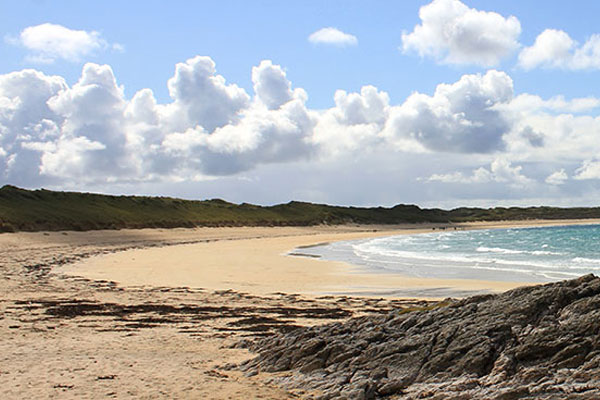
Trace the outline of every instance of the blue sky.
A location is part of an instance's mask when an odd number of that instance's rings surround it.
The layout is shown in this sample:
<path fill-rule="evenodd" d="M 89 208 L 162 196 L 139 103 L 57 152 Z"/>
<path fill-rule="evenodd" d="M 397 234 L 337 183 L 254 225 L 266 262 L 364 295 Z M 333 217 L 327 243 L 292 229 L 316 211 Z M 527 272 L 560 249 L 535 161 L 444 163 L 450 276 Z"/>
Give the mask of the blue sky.
<path fill-rule="evenodd" d="M 591 1 L 559 2 L 487 1 L 222 1 L 218 2 L 158 1 L 0 1 L 0 177 L 0 182 L 30 187 L 124 193 L 168 195 L 195 198 L 221 197 L 232 201 L 268 204 L 296 199 L 337 204 L 370 205 L 405 203 L 446 207 L 462 205 L 595 205 L 600 198 L 600 135 L 598 81 L 600 74 L 600 39 L 596 16 L 600 14 L 600 3 Z"/>
<path fill-rule="evenodd" d="M 418 10 L 429 1 L 380 1 L 372 3 L 361 1 L 223 1 L 216 2 L 162 1 L 75 1 L 24 0 L 18 2 L 2 1 L 0 20 L 4 35 L 18 35 L 24 28 L 48 22 L 79 30 L 98 31 L 109 43 L 123 43 L 125 52 L 100 52 L 83 61 L 110 64 L 128 96 L 145 87 L 152 88 L 160 101 L 169 99 L 165 81 L 172 76 L 175 63 L 183 61 L 195 55 L 208 55 L 215 61 L 220 74 L 248 90 L 252 89 L 250 69 L 264 59 L 270 59 L 286 68 L 289 78 L 294 84 L 308 90 L 310 107 L 321 108 L 333 106 L 333 93 L 338 89 L 355 91 L 365 84 L 370 84 L 388 92 L 393 102 L 400 102 L 413 91 L 432 93 L 438 83 L 456 80 L 464 73 L 486 71 L 478 66 L 441 66 L 418 57 L 403 55 L 400 50 L 402 32 L 411 30 L 419 21 Z M 548 28 L 566 30 L 574 39 L 582 42 L 598 31 L 594 15 L 600 15 L 600 3 L 592 1 L 577 1 L 569 5 L 559 1 L 546 1 L 543 8 L 533 2 L 509 1 L 473 1 L 465 3 L 474 8 L 517 16 L 523 28 L 520 40 L 526 45 L 532 44 L 538 34 Z M 527 92 L 549 97 L 560 93 L 568 97 L 582 97 L 594 94 L 589 82 L 598 72 L 592 71 L 576 74 L 552 70 L 521 71 L 514 68 L 516 54 L 500 63 L 503 70 L 510 71 L 517 92 Z M 76 82 L 80 75 L 82 63 L 56 63 L 48 67 L 24 61 L 27 50 L 3 43 L 0 71 L 5 73 L 29 67 L 64 76 L 70 84 Z M 306 38 L 313 32 L 329 25 L 355 35 L 359 40 L 359 46 L 341 48 L 312 45 Z"/>

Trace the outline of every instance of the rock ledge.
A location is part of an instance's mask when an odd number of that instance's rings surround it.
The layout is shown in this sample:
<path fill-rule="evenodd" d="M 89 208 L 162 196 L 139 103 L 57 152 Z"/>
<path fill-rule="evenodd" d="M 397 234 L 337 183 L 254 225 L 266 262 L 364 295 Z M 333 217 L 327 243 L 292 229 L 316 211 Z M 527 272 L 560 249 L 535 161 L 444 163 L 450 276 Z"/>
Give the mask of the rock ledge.
<path fill-rule="evenodd" d="M 432 309 L 404 313 L 393 311 L 386 315 L 357 318 L 346 322 L 300 329 L 261 340 L 252 347 L 259 355 L 242 366 L 246 371 L 294 371 L 298 372 L 278 380 L 282 386 L 307 390 L 319 399 L 366 399 L 389 398 L 418 399 L 600 399 L 600 278 L 587 275 L 577 279 L 539 286 L 518 288 L 499 295 L 476 296 Z"/>

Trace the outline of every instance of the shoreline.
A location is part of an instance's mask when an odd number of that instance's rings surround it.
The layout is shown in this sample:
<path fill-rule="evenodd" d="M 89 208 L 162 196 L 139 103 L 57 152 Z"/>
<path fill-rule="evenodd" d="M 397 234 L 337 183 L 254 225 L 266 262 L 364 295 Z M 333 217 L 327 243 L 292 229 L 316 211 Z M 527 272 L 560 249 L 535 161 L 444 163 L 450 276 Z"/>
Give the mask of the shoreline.
<path fill-rule="evenodd" d="M 464 297 L 476 294 L 501 292 L 522 286 L 535 285 L 540 283 L 492 281 L 469 279 L 451 279 L 417 278 L 392 273 L 380 274 L 366 271 L 360 266 L 308 257 L 299 257 L 294 251 L 337 241 L 355 240 L 376 237 L 434 232 L 446 229 L 487 229 L 600 224 L 600 219 L 588 220 L 538 220 L 481 222 L 454 224 L 412 224 L 392 226 L 339 226 L 333 227 L 205 228 L 196 229 L 193 235 L 200 242 L 164 247 L 136 249 L 88 258 L 79 262 L 55 268 L 54 273 L 83 277 L 87 279 L 113 281 L 124 287 L 187 287 L 211 290 L 231 290 L 261 295 L 281 292 L 312 297 L 327 295 L 404 298 L 438 300 L 448 297 Z"/>
<path fill-rule="evenodd" d="M 343 323 L 374 317 L 378 318 L 410 312 L 418 320 L 425 311 L 449 304 L 414 300 L 404 300 L 339 292 L 337 296 L 295 295 L 295 290 L 259 295 L 256 286 L 246 286 L 243 291 L 196 289 L 184 286 L 166 287 L 157 280 L 157 286 L 122 286 L 108 279 L 91 280 L 56 272 L 78 262 L 115 255 L 123 255 L 126 262 L 136 252 L 164 249 L 176 253 L 182 248 L 229 246 L 235 248 L 241 243 L 260 243 L 275 240 L 283 241 L 282 253 L 270 253 L 278 261 L 268 276 L 278 288 L 284 288 L 274 272 L 278 266 L 288 265 L 294 259 L 283 254 L 299 244 L 298 237 L 306 244 L 324 242 L 325 235 L 345 239 L 367 235 L 385 236 L 395 232 L 388 226 L 356 226 L 334 227 L 323 226 L 310 228 L 292 227 L 283 229 L 265 228 L 154 229 L 110 231 L 14 233 L 0 234 L 0 336 L 0 352 L 3 356 L 4 368 L 0 368 L 0 398 L 54 398 L 69 399 L 111 397 L 116 398 L 199 398 L 214 400 L 256 398 L 279 400 L 315 398 L 312 392 L 293 388 L 285 384 L 286 380 L 293 382 L 304 375 L 294 371 L 271 373 L 262 370 L 251 373 L 240 370 L 240 366 L 256 357 L 260 339 L 308 327 L 315 329 L 330 323 Z M 430 233 L 435 225 L 401 226 L 413 234 L 420 229 Z M 321 275 L 326 262 L 305 258 L 304 263 L 316 266 Z M 242 266 L 254 263 L 247 255 L 239 257 Z M 158 264 L 173 264 L 175 260 L 163 257 Z M 349 266 L 341 264 L 336 267 L 348 275 Z M 302 268 L 287 276 L 297 277 Z M 596 223 L 588 220 L 571 223 Z"/>

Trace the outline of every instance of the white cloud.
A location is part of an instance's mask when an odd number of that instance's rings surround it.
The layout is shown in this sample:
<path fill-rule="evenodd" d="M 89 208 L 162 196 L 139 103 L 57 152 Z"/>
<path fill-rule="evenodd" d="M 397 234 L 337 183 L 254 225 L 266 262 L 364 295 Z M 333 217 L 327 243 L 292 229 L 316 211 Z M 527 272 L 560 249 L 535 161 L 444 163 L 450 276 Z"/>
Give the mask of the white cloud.
<path fill-rule="evenodd" d="M 420 8 L 419 15 L 422 23 L 415 26 L 413 32 L 402 34 L 402 48 L 405 53 L 414 51 L 422 57 L 428 56 L 449 64 L 476 64 L 484 66 L 493 66 L 498 64 L 502 58 L 507 57 L 519 48 L 518 38 L 521 32 L 521 27 L 517 17 L 511 16 L 506 18 L 497 13 L 476 10 L 467 6 L 458 0 L 435 0 Z"/>
<path fill-rule="evenodd" d="M 70 29 L 61 25 L 48 23 L 27 27 L 22 31 L 17 39 L 9 40 L 28 49 L 31 53 L 28 57 L 29 61 L 41 63 L 52 63 L 58 59 L 62 59 L 73 62 L 79 62 L 101 50 L 108 48 L 109 44 L 101 37 L 100 33 L 95 31 L 75 30 Z M 113 44 L 112 47 L 116 50 L 123 51 L 123 46 L 119 44 Z"/>
<path fill-rule="evenodd" d="M 276 109 L 289 101 L 293 98 L 293 93 L 291 89 L 291 84 L 287 79 L 285 71 L 279 66 L 273 64 L 271 60 L 262 60 L 258 67 L 252 67 L 252 78 L 254 91 L 258 99 L 271 110 Z"/>
<path fill-rule="evenodd" d="M 554 172 L 545 179 L 545 182 L 551 185 L 560 185 L 564 184 L 567 179 L 568 181 L 568 176 L 564 169 L 560 169 L 560 170 Z"/>
<path fill-rule="evenodd" d="M 206 131 L 211 132 L 218 128 L 238 121 L 242 110 L 249 106 L 250 98 L 243 89 L 234 84 L 227 84 L 224 77 L 216 74 L 216 67 L 214 61 L 209 57 L 198 56 L 187 60 L 185 63 L 178 63 L 175 68 L 175 75 L 168 80 L 169 93 L 174 102 L 164 107 L 163 116 L 172 130 L 181 131 L 200 124 Z"/>
<path fill-rule="evenodd" d="M 600 69 L 600 34 L 594 34 L 579 48 L 576 49 L 571 64 L 571 69 L 579 70 L 584 69 Z"/>
<path fill-rule="evenodd" d="M 40 173 L 44 175 L 67 177 L 75 179 L 88 178 L 99 171 L 96 167 L 101 169 L 107 165 L 100 165 L 90 161 L 94 160 L 97 161 L 105 159 L 106 152 L 97 158 L 95 153 L 106 150 L 106 145 L 96 141 L 92 141 L 85 137 L 76 137 L 72 138 L 61 138 L 53 147 L 48 142 L 46 146 L 39 146 L 36 150 L 42 150 Z M 110 176 L 109 170 L 102 170 L 106 176 Z M 36 149 L 35 143 L 30 143 L 31 149 Z"/>
<path fill-rule="evenodd" d="M 468 153 L 484 153 L 501 150 L 504 146 L 503 135 L 511 130 L 511 124 L 497 108 L 500 104 L 507 104 L 513 98 L 513 80 L 504 72 L 491 70 L 484 75 L 465 75 L 458 81 L 452 84 L 439 84 L 433 96 L 417 93 L 412 94 L 403 104 L 392 108 L 383 134 L 392 140 L 409 138 L 418 142 L 432 151 Z"/>
<path fill-rule="evenodd" d="M 481 167 L 473 171 L 471 175 L 467 176 L 460 172 L 456 172 L 444 174 L 434 174 L 425 180 L 431 182 L 437 181 L 445 183 L 487 183 L 492 181 L 493 179 L 492 173 L 488 170 L 482 167 Z"/>
<path fill-rule="evenodd" d="M 491 164 L 490 169 L 496 182 L 506 182 L 517 185 L 525 185 L 532 182 L 532 180 L 528 178 L 521 173 L 523 167 L 519 166 L 512 167 L 511 162 L 504 158 L 496 158 Z"/>
<path fill-rule="evenodd" d="M 302 177 L 302 167 L 317 173 L 322 165 L 330 166 L 330 183 L 336 170 L 352 183 L 354 174 L 361 174 L 363 184 L 374 189 L 378 181 L 414 182 L 415 171 L 426 177 L 419 182 L 430 182 L 420 193 L 457 186 L 470 196 L 515 196 L 540 190 L 556 193 L 577 185 L 577 179 L 569 180 L 561 167 L 579 165 L 585 160 L 595 160 L 600 150 L 600 117 L 593 115 L 600 103 L 596 98 L 566 99 L 558 95 L 549 99 L 525 94 L 513 98 L 513 82 L 506 73 L 492 70 L 484 74 L 465 75 L 455 82 L 439 84 L 433 94 L 414 93 L 398 105 L 390 104 L 390 95 L 372 86 L 364 86 L 358 92 L 336 91 L 333 97 L 335 105 L 329 109 L 315 110 L 307 108 L 305 91 L 292 85 L 283 68 L 266 59 L 251 70 L 254 93 L 250 94 L 218 74 L 213 60 L 208 57 L 195 57 L 176 65 L 174 75 L 168 82 L 171 101 L 159 102 L 150 89 L 143 89 L 128 98 L 108 65 L 84 64 L 79 81 L 69 86 L 63 78 L 29 70 L 0 75 L 0 174 L 5 182 L 26 186 L 79 187 L 83 185 L 125 185 L 222 179 L 256 171 L 301 168 L 295 176 Z M 588 161 L 572 175 L 579 180 L 600 177 L 600 162 Z M 355 190 L 357 185 L 348 183 L 345 190 Z M 526 177 L 521 166 L 528 168 Z"/>
<path fill-rule="evenodd" d="M 522 49 L 519 55 L 519 66 L 524 69 L 529 70 L 539 67 L 548 68 L 556 68 L 572 70 L 600 69 L 600 34 L 593 35 L 581 46 L 565 32 L 561 30 L 551 29 L 547 29 L 538 35 L 533 45 Z"/>
<path fill-rule="evenodd" d="M 51 179 L 75 181 L 125 181 L 168 180 L 233 174 L 254 168 L 258 165 L 330 157 L 369 151 L 416 152 L 483 153 L 503 149 L 503 133 L 510 128 L 495 107 L 512 98 L 512 82 L 506 74 L 495 71 L 482 75 L 466 75 L 456 83 L 439 85 L 433 96 L 415 93 L 401 105 L 391 107 L 388 94 L 372 86 L 364 86 L 358 94 L 339 90 L 334 95 L 335 107 L 317 112 L 306 107 L 307 94 L 300 88 L 293 88 L 282 68 L 267 59 L 251 70 L 255 92 L 253 99 L 241 88 L 217 74 L 214 62 L 208 57 L 195 57 L 176 65 L 174 76 L 167 82 L 172 102 L 159 104 L 150 89 L 143 89 L 127 100 L 110 67 L 87 63 L 78 82 L 70 88 L 61 77 L 52 77 L 30 70 L 0 76 L 0 145 L 5 177 L 35 182 Z"/>
<path fill-rule="evenodd" d="M 504 158 L 500 157 L 492 161 L 489 169 L 482 167 L 476 169 L 469 175 L 465 175 L 460 172 L 456 172 L 444 174 L 434 174 L 425 180 L 428 182 L 459 183 L 468 184 L 480 184 L 492 182 L 505 183 L 515 186 L 523 186 L 533 182 L 531 179 L 523 175 L 521 166 L 512 166 L 511 162 Z"/>
<path fill-rule="evenodd" d="M 39 174 L 39 154 L 22 146 L 28 142 L 54 138 L 60 129 L 63 118 L 52 111 L 47 103 L 49 99 L 68 87 L 64 79 L 57 76 L 49 76 L 37 71 L 28 69 L 0 76 L 0 146 L 5 154 L 4 165 L 0 161 L 0 172 L 5 178 L 12 177 L 20 181 L 35 184 L 43 180 Z"/>
<path fill-rule="evenodd" d="M 324 44 L 340 46 L 352 46 L 358 44 L 358 39 L 354 36 L 350 34 L 343 32 L 336 28 L 332 27 L 326 27 L 314 32 L 309 36 L 308 40 L 313 43 L 318 44 Z"/>
<path fill-rule="evenodd" d="M 577 163 L 584 159 L 594 159 L 600 151 L 600 143 L 598 139 L 600 132 L 600 120 L 595 111 L 597 100 L 592 98 L 566 100 L 561 97 L 543 100 L 537 96 L 527 95 L 519 95 L 509 103 L 499 105 L 497 109 L 511 122 L 511 131 L 504 135 L 503 139 L 506 144 L 506 152 L 510 153 L 512 158 L 526 159 L 530 161 L 555 163 L 561 165 Z"/>
<path fill-rule="evenodd" d="M 554 96 L 545 100 L 538 96 L 525 93 L 517 96 L 510 103 L 511 108 L 522 111 L 538 111 L 542 110 L 563 113 L 577 113 L 588 112 L 600 107 L 600 98 L 593 97 L 575 98 L 567 101 L 563 95 Z"/>
<path fill-rule="evenodd" d="M 245 91 L 216 74 L 214 62 L 209 57 L 196 57 L 176 65 L 175 76 L 168 81 L 173 102 L 159 105 L 150 89 L 143 89 L 127 101 L 122 87 L 118 85 L 111 68 L 106 65 L 86 64 L 77 83 L 69 88 L 62 79 L 30 71 L 0 76 L 0 132 L 8 131 L 0 136 L 5 176 L 12 179 L 24 179 L 24 168 L 31 178 L 78 182 L 106 182 L 158 180 L 202 179 L 210 176 L 227 175 L 250 169 L 261 163 L 286 162 L 310 157 L 315 147 L 310 138 L 316 119 L 316 113 L 305 108 L 306 95 L 302 89 L 292 89 L 281 68 L 269 62 L 261 63 L 255 75 L 257 93 L 253 102 Z M 268 102 L 272 110 L 263 103 Z"/>
<path fill-rule="evenodd" d="M 576 174 L 573 179 L 580 180 L 600 179 L 600 161 L 596 160 L 585 160 L 580 168 L 575 171 Z"/>
<path fill-rule="evenodd" d="M 522 49 L 519 55 L 519 65 L 525 69 L 531 69 L 543 64 L 547 66 L 556 67 L 563 67 L 566 60 L 571 57 L 570 51 L 574 47 L 575 43 L 566 32 L 552 29 L 546 29 L 537 37 L 533 46 Z"/>
<path fill-rule="evenodd" d="M 41 156 L 40 173 L 52 176 L 58 176 L 69 179 L 100 180 L 110 177 L 130 175 L 135 175 L 135 155 L 129 151 L 124 114 L 127 103 L 124 97 L 123 88 L 118 85 L 111 68 L 106 65 L 86 64 L 83 68 L 81 78 L 70 88 L 65 89 L 48 99 L 47 104 L 54 113 L 62 118 L 59 135 L 46 143 L 51 145 L 47 145 Z"/>
<path fill-rule="evenodd" d="M 375 86 L 363 86 L 360 93 L 351 93 L 341 90 L 336 91 L 334 98 L 336 106 L 337 115 L 337 119 L 341 122 L 347 125 L 369 124 L 374 123 L 381 126 L 386 122 L 389 103 L 389 95 L 385 92 L 379 92 Z"/>
<path fill-rule="evenodd" d="M 320 146 L 327 155 L 333 155 L 360 149 L 365 152 L 371 147 L 379 144 L 385 139 L 379 134 L 384 127 L 389 114 L 389 95 L 372 86 L 363 86 L 360 93 L 348 93 L 342 90 L 336 91 L 334 98 L 336 106 L 322 113 L 314 130 L 313 141 Z"/>

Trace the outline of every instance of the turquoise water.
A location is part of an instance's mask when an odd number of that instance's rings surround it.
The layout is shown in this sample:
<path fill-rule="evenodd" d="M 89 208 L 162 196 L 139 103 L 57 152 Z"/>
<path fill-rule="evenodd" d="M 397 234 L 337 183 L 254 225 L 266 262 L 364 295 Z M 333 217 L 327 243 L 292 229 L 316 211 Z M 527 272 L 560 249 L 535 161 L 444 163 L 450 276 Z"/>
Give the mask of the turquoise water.
<path fill-rule="evenodd" d="M 307 255 L 319 256 L 325 259 L 346 262 L 368 268 L 372 272 L 394 272 L 416 277 L 454 279 L 476 279 L 523 282 L 546 282 L 572 278 L 591 273 L 600 275 L 600 225 L 580 225 L 574 226 L 457 231 L 446 231 L 433 233 L 395 236 L 334 243 L 307 249 L 297 250 Z"/>

